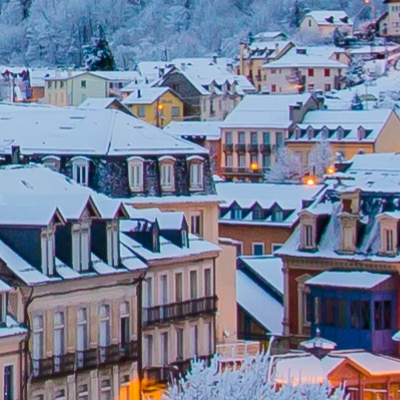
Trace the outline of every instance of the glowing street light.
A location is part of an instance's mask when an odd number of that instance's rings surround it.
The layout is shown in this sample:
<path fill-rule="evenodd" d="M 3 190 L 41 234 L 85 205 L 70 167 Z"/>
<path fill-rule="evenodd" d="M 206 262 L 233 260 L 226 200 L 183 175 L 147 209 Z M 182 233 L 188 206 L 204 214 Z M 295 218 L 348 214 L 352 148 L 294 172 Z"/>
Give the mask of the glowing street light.
<path fill-rule="evenodd" d="M 252 162 L 254 163 L 251 163 L 250 167 L 252 171 L 254 171 L 258 170 L 258 163 L 256 162 Z"/>
<path fill-rule="evenodd" d="M 316 183 L 316 179 L 314 177 L 310 176 L 308 177 L 307 177 L 306 181 L 306 185 L 309 186 L 314 186 Z"/>
<path fill-rule="evenodd" d="M 335 168 L 333 166 L 329 166 L 326 171 L 327 174 L 329 175 L 333 175 L 335 172 Z"/>

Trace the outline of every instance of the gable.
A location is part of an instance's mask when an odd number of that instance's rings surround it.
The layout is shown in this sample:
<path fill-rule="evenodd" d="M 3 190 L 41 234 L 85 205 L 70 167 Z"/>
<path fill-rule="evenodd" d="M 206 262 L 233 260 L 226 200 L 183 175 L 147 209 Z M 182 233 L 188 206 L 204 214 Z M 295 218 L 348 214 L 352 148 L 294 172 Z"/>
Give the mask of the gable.
<path fill-rule="evenodd" d="M 362 372 L 362 371 L 356 368 L 355 364 L 350 361 L 346 359 L 341 363 L 328 374 L 328 378 L 330 381 L 345 382 L 343 381 L 357 380 L 360 378 L 364 378 L 366 377 Z"/>

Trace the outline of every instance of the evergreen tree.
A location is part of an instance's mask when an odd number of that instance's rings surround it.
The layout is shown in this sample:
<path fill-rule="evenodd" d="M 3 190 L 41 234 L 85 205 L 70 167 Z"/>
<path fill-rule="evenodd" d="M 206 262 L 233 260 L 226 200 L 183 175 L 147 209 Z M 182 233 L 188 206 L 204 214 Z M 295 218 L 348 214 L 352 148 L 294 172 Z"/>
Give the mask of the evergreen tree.
<path fill-rule="evenodd" d="M 105 37 L 103 28 L 99 25 L 99 32 L 98 36 L 92 38 L 92 44 L 83 46 L 83 56 L 85 64 L 86 69 L 90 71 L 111 71 L 115 70 L 115 63 L 114 58 L 108 43 Z"/>

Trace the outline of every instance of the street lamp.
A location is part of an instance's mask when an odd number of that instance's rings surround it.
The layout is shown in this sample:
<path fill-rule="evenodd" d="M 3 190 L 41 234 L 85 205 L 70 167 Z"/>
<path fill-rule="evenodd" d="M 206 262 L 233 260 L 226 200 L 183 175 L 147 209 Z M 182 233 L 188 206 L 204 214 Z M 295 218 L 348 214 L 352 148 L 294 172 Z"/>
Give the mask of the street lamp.
<path fill-rule="evenodd" d="M 162 112 L 164 108 L 164 105 L 161 103 L 157 102 L 156 111 L 156 124 L 158 128 L 160 125 L 160 115 Z"/>
<path fill-rule="evenodd" d="M 333 175 L 335 172 L 335 168 L 333 166 L 329 166 L 326 171 L 327 174 L 329 175 Z"/>
<path fill-rule="evenodd" d="M 312 176 L 308 176 L 310 177 L 307 177 L 306 181 L 306 185 L 309 186 L 314 186 L 316 183 L 316 179 Z"/>
<path fill-rule="evenodd" d="M 258 169 L 258 163 L 256 162 L 252 162 L 250 166 L 250 169 L 253 171 L 257 171 Z"/>

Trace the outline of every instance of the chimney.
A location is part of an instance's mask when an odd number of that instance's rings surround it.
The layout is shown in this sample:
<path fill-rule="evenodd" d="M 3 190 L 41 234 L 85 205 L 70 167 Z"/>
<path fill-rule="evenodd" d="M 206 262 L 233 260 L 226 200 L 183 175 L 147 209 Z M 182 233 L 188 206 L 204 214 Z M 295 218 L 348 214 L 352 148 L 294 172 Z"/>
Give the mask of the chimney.
<path fill-rule="evenodd" d="M 20 146 L 16 145 L 12 145 L 11 150 L 11 160 L 12 164 L 19 164 L 20 162 Z"/>
<path fill-rule="evenodd" d="M 307 49 L 305 48 L 296 48 L 296 53 L 299 54 L 306 55 L 307 53 Z"/>
<path fill-rule="evenodd" d="M 72 68 L 68 68 L 67 71 L 67 76 L 70 77 L 72 76 Z"/>
<path fill-rule="evenodd" d="M 164 76 L 164 72 L 165 72 L 164 68 L 159 68 L 159 75 L 158 73 L 159 77 L 160 78 Z"/>
<path fill-rule="evenodd" d="M 275 43 L 275 53 L 278 54 L 279 52 L 279 43 Z"/>
<path fill-rule="evenodd" d="M 217 64 L 218 60 L 218 56 L 215 52 L 213 55 L 213 63 L 216 64 Z"/>
<path fill-rule="evenodd" d="M 185 63 L 181 63 L 181 70 L 184 71 L 186 70 L 186 64 Z"/>
<path fill-rule="evenodd" d="M 141 89 L 138 89 L 137 92 L 137 98 L 141 98 Z"/>

